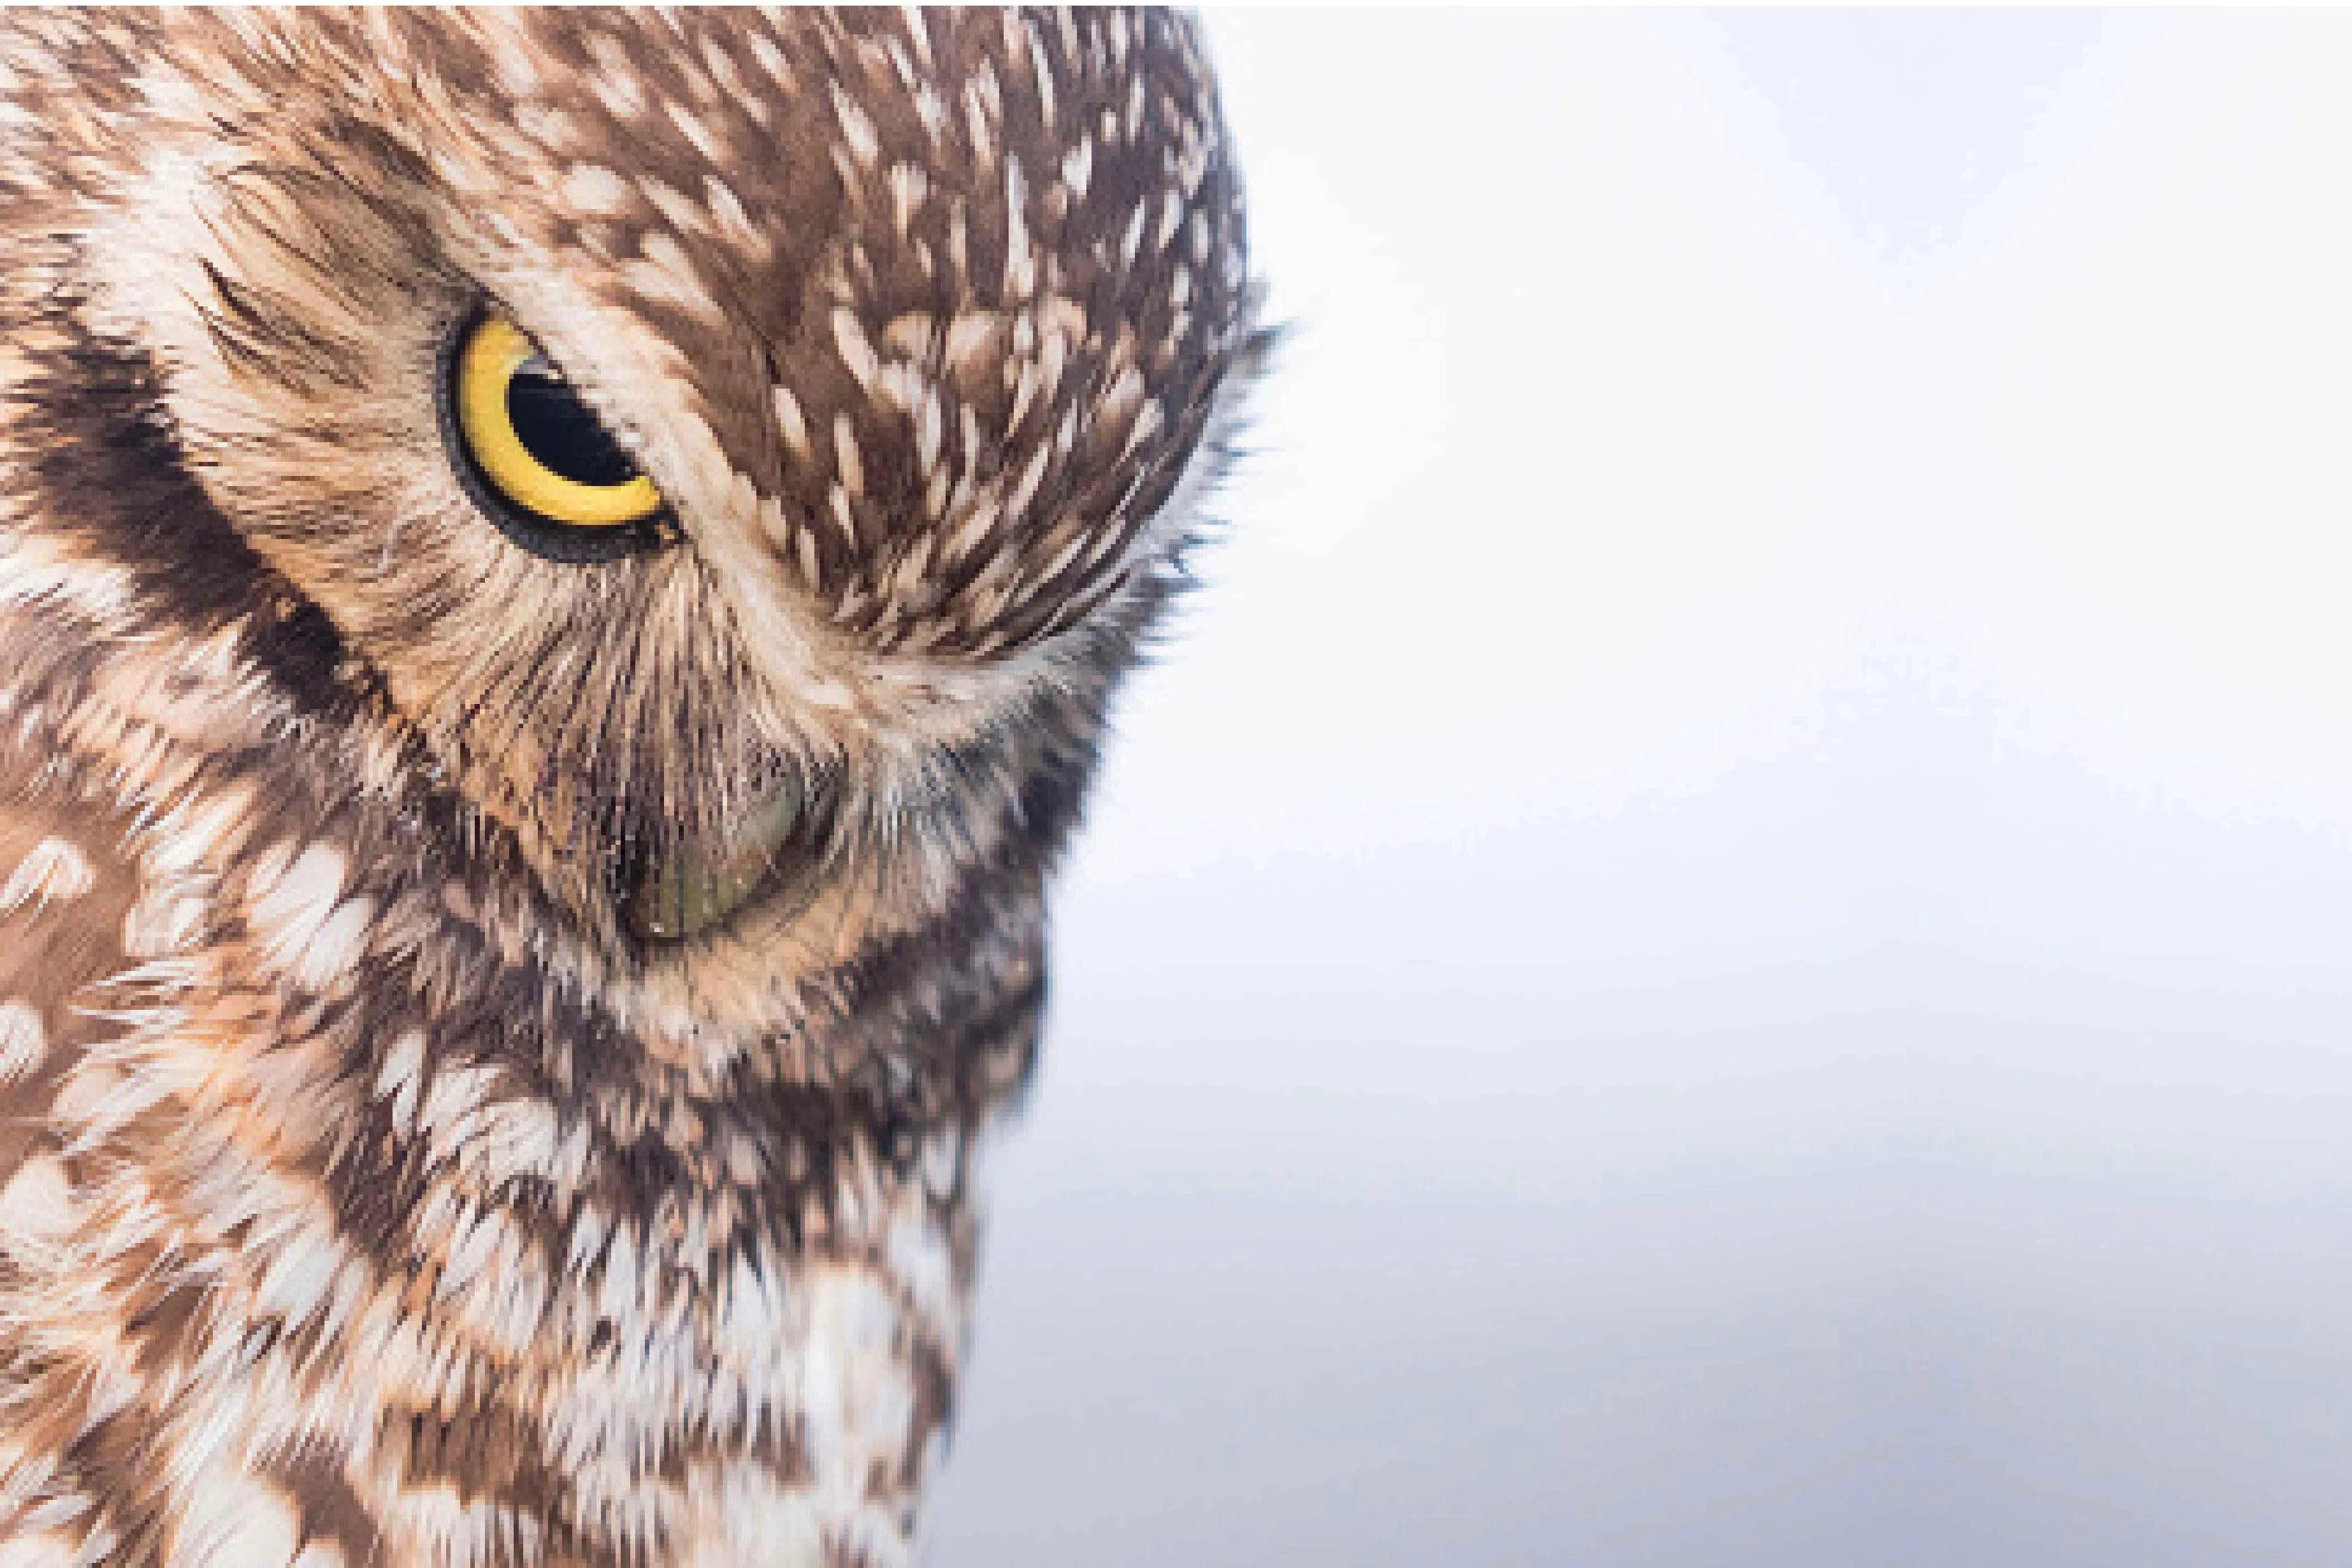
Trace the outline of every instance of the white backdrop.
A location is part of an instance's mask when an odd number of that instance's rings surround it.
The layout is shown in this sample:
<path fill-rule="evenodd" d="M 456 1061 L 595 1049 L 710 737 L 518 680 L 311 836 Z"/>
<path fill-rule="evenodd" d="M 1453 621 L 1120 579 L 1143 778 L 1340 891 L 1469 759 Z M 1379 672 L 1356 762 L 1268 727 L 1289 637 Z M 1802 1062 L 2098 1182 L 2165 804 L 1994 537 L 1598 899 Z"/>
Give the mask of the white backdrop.
<path fill-rule="evenodd" d="M 1273 310 L 1296 328 L 1169 658 L 1131 689 L 1091 827 L 1060 891 L 1055 1016 L 1037 1097 L 1002 1157 L 970 1393 L 937 1521 L 940 1568 L 1115 1564 L 2323 1563 L 2352 1549 L 2352 20 L 2016 14 L 1624 16 L 1213 15 Z"/>

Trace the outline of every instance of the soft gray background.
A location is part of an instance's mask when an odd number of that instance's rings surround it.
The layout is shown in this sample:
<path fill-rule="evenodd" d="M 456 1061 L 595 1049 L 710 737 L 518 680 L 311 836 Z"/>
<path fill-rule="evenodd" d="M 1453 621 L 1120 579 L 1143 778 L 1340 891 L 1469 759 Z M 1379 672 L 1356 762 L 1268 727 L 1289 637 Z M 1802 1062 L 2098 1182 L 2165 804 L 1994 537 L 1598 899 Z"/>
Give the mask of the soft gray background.
<path fill-rule="evenodd" d="M 1118 1564 L 2247 1564 L 2352 1561 L 2352 22 L 2182 15 L 1429 16 L 1213 16 L 1275 310 L 1299 326 L 1177 647 L 1134 688 L 1090 833 L 1061 890 L 1057 1001 L 1041 1088 L 1003 1154 L 967 1406 L 937 1515 L 939 1568 Z"/>

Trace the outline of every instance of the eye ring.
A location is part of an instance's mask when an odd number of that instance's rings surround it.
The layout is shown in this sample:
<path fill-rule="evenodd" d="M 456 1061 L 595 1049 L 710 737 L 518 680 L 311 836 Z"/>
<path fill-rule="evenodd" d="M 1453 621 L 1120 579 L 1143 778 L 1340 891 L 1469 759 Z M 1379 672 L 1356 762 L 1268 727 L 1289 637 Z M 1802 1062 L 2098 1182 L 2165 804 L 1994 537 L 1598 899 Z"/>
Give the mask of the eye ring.
<path fill-rule="evenodd" d="M 485 309 L 468 315 L 445 342 L 437 381 L 440 420 L 452 463 L 470 496 L 509 536 L 536 553 L 567 562 L 601 561 L 667 542 L 672 536 L 659 489 L 635 466 L 525 331 L 502 314 Z"/>

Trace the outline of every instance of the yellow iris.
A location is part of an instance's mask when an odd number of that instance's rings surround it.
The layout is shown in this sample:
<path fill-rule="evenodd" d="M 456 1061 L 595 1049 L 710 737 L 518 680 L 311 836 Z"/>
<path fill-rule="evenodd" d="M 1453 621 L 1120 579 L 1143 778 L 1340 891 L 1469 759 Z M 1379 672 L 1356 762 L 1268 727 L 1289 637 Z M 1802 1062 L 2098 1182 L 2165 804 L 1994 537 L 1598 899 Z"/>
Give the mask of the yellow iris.
<path fill-rule="evenodd" d="M 638 473 L 614 483 L 591 483 L 560 473 L 531 448 L 517 427 L 511 399 L 519 374 L 530 367 L 541 380 L 551 375 L 530 338 L 510 321 L 492 314 L 474 325 L 461 347 L 454 372 L 457 423 L 473 459 L 486 479 L 515 504 L 555 522 L 583 528 L 618 527 L 650 518 L 661 506 L 661 496 L 650 479 Z"/>

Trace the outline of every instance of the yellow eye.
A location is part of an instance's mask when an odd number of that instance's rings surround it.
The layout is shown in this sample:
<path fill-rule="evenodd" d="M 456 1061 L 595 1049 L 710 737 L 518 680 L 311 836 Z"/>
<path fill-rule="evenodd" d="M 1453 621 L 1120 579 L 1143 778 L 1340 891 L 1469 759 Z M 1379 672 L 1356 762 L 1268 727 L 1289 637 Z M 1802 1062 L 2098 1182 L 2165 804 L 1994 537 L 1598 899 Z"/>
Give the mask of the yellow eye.
<path fill-rule="evenodd" d="M 525 333 L 505 318 L 486 314 L 465 330 L 453 357 L 450 376 L 456 422 L 468 458 L 488 487 L 513 504 L 547 521 L 581 529 L 613 529 L 645 521 L 661 510 L 661 496 Z"/>

